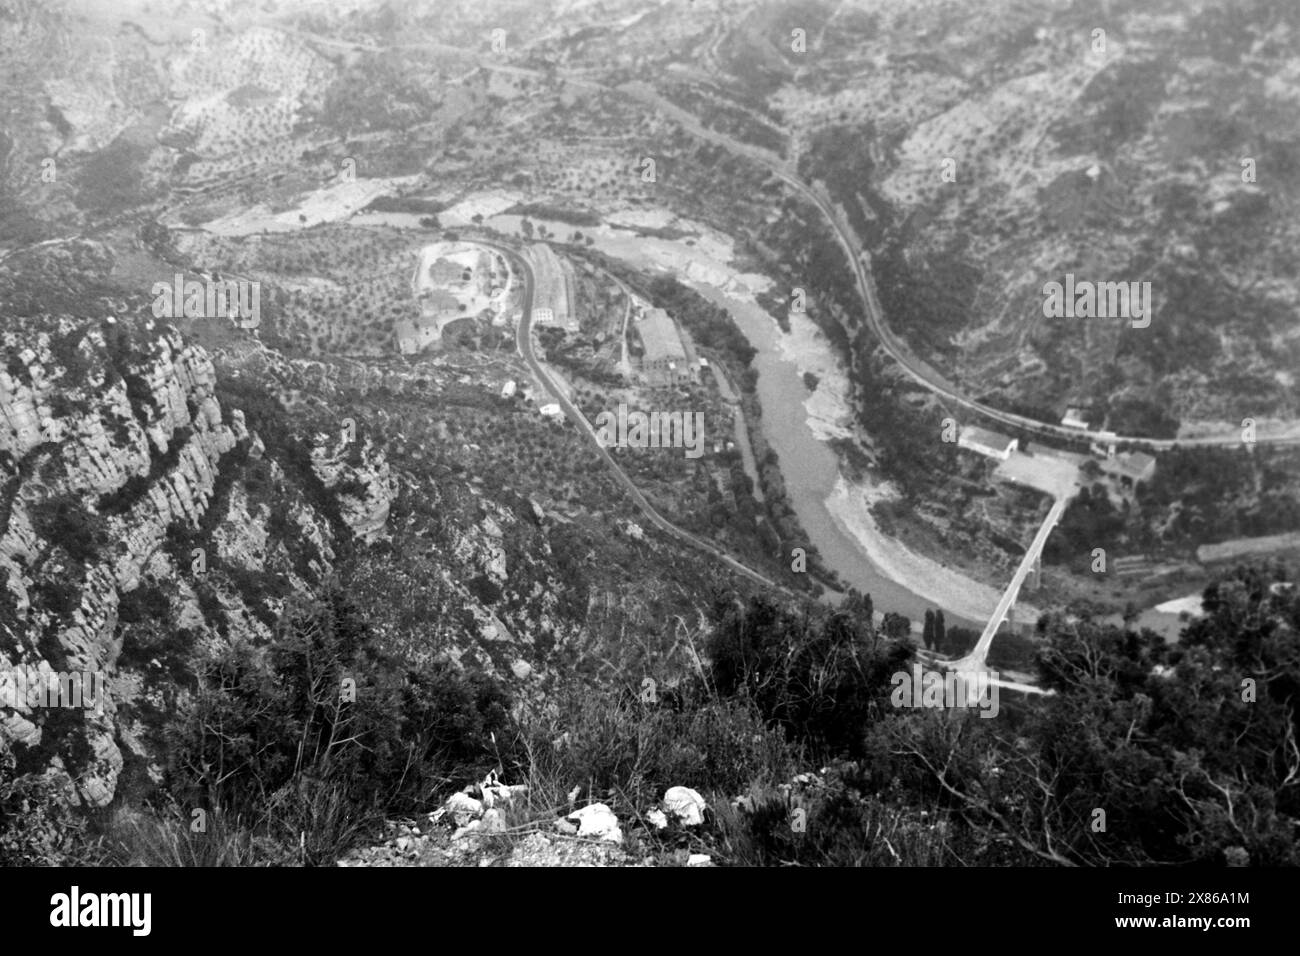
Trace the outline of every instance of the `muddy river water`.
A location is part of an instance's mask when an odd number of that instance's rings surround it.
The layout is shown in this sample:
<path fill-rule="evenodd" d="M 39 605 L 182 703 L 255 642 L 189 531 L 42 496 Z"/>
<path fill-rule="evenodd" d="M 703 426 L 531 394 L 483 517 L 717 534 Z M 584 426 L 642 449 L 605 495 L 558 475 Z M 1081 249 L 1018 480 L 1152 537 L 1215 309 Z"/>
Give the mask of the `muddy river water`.
<path fill-rule="evenodd" d="M 836 410 L 847 412 L 847 386 L 829 343 L 804 336 L 795 348 L 767 312 L 754 302 L 753 293 L 766 284 L 762 277 L 738 275 L 730 266 L 731 250 L 728 238 L 705 230 L 694 240 L 660 238 L 612 223 L 581 230 L 602 253 L 647 269 L 669 272 L 716 304 L 727 309 L 757 354 L 754 359 L 764 438 L 777 453 L 788 500 L 811 544 L 843 583 L 871 596 L 877 612 L 892 611 L 908 616 L 918 631 L 926 609 L 943 608 L 947 625 L 982 628 L 985 603 L 991 608 L 998 591 L 951 573 L 928 576 L 916 555 L 898 565 L 892 558 L 906 550 L 855 514 L 867 506 L 846 496 L 839 459 L 825 439 L 836 432 Z M 418 228 L 420 216 L 402 213 L 362 213 L 352 217 L 353 223 Z M 522 217 L 500 213 L 482 218 L 482 225 L 508 235 L 522 235 Z M 1177 632 L 1177 618 L 1148 609 L 1139 622 L 1172 637 Z M 576 229 L 571 224 L 531 219 L 551 237 L 567 237 Z M 821 395 L 809 390 L 803 374 L 811 366 L 819 373 L 835 369 L 829 379 L 819 374 Z M 443 226 L 470 226 L 451 211 L 440 216 Z M 868 549 L 872 548 L 881 562 L 873 561 Z M 910 581 L 923 595 L 902 582 Z M 880 564 L 894 565 L 891 573 Z"/>

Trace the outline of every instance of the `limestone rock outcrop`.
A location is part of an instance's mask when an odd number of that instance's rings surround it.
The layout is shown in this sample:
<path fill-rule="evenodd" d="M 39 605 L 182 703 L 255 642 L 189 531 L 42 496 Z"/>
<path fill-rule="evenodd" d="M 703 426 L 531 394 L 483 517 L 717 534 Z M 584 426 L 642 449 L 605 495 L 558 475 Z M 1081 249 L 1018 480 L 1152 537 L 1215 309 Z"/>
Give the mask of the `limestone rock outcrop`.
<path fill-rule="evenodd" d="M 110 324 L 69 329 L 65 323 L 21 326 L 3 332 L 4 353 L 13 357 L 0 375 L 0 452 L 8 490 L 0 501 L 0 671 L 33 666 L 59 673 L 95 672 L 106 675 L 108 689 L 102 713 L 85 709 L 73 729 L 60 720 L 60 740 L 47 740 L 48 712 L 23 700 L 0 701 L 0 745 L 44 746 L 84 804 L 101 807 L 112 798 L 123 763 L 115 722 L 130 681 L 114 680 L 121 648 L 115 636 L 121 597 L 139 586 L 144 568 L 163 548 L 171 527 L 195 526 L 204 518 L 215 494 L 220 463 L 248 434 L 240 415 L 226 416 L 214 395 L 215 371 L 205 351 L 185 344 L 175 330 L 149 324 L 128 334 Z"/>

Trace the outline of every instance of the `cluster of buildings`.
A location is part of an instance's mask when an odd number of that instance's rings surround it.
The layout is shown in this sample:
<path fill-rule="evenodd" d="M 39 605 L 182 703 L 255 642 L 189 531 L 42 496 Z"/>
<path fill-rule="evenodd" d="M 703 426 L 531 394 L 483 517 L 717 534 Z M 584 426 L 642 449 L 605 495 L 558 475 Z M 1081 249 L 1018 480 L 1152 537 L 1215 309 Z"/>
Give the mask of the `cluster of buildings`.
<path fill-rule="evenodd" d="M 1132 490 L 1153 478 L 1156 466 L 1156 458 L 1147 452 L 1133 451 L 1116 453 L 1113 443 L 1104 446 L 1093 443 L 1091 449 L 1101 473 L 1112 479 L 1122 488 Z M 957 444 L 961 447 L 1002 462 L 1009 461 L 1019 448 L 1018 439 L 976 426 L 967 426 L 960 431 Z M 1047 449 L 1047 453 L 1069 460 L 1079 461 L 1086 457 Z"/>
<path fill-rule="evenodd" d="M 467 242 L 443 242 L 432 244 L 421 250 L 412 282 L 412 291 L 419 309 L 419 317 L 397 320 L 393 327 L 401 354 L 416 354 L 429 347 L 440 346 L 447 326 L 458 319 L 479 316 L 486 311 L 494 315 L 493 324 L 504 322 L 502 307 L 508 281 L 508 266 L 492 250 Z"/>

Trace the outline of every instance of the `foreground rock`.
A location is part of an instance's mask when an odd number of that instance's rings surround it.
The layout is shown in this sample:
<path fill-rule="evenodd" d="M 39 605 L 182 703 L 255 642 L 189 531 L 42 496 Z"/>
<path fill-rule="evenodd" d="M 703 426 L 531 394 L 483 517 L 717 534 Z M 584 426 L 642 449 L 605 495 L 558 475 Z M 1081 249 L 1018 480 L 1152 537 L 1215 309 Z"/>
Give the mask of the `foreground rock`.
<path fill-rule="evenodd" d="M 663 802 L 663 806 L 668 815 L 677 819 L 683 826 L 694 826 L 702 824 L 704 820 L 704 813 L 708 808 L 706 801 L 696 790 L 682 786 L 671 787 L 666 793 Z"/>
<path fill-rule="evenodd" d="M 616 844 L 623 843 L 623 835 L 617 817 L 604 803 L 596 803 L 570 813 L 566 819 L 577 826 L 577 837 L 589 837 Z"/>
<path fill-rule="evenodd" d="M 483 867 L 494 866 L 517 867 L 630 867 L 654 865 L 649 859 L 636 859 L 611 842 L 566 836 L 538 831 L 490 840 L 478 837 L 453 840 L 444 829 L 431 834 L 414 835 L 409 831 L 393 838 L 380 845 L 351 852 L 337 863 L 344 867 Z"/>

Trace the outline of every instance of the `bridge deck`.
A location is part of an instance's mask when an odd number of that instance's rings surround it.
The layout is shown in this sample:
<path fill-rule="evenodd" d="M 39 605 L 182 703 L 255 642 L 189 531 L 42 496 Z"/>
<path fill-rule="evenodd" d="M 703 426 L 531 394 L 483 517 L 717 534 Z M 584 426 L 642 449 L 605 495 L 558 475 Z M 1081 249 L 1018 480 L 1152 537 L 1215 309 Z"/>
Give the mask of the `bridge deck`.
<path fill-rule="evenodd" d="M 1067 495 L 1056 498 L 1010 582 L 983 631 L 974 649 L 958 663 L 982 667 L 993 639 L 1015 602 L 1026 577 L 1038 562 L 1050 532 L 1059 521 L 1069 500 Z"/>

